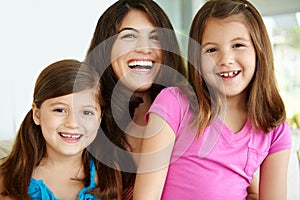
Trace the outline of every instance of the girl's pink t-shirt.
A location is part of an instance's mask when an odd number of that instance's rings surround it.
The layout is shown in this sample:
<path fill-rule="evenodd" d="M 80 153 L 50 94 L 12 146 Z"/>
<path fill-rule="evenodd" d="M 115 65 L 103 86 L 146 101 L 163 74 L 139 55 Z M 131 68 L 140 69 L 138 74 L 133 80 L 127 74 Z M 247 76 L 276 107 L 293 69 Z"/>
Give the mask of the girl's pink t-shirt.
<path fill-rule="evenodd" d="M 243 128 L 237 133 L 233 133 L 220 119 L 216 119 L 211 125 L 206 128 L 200 138 L 196 138 L 196 129 L 190 126 L 192 113 L 189 109 L 189 102 L 186 97 L 178 87 L 171 87 L 163 90 L 157 97 L 153 103 L 148 113 L 152 112 L 157 114 L 164 118 L 172 128 L 176 135 L 176 142 L 172 153 L 171 160 L 163 192 L 162 199 L 170 200 L 177 199 L 198 199 L 221 200 L 227 199 L 234 200 L 238 200 L 245 199 L 247 195 L 247 187 L 249 186 L 255 172 L 268 155 L 279 151 L 291 148 L 291 135 L 290 128 L 287 122 L 283 123 L 268 134 L 263 133 L 262 131 L 254 132 L 248 119 Z"/>

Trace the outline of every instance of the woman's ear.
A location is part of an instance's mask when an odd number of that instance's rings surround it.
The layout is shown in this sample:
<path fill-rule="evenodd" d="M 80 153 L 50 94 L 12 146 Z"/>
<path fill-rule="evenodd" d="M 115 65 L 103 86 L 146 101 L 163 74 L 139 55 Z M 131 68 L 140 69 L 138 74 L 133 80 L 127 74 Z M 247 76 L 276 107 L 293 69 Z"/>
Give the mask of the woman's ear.
<path fill-rule="evenodd" d="M 39 110 L 40 112 L 39 107 L 38 109 L 35 103 L 32 103 L 32 109 L 33 119 L 36 125 L 40 125 L 40 113 Z"/>

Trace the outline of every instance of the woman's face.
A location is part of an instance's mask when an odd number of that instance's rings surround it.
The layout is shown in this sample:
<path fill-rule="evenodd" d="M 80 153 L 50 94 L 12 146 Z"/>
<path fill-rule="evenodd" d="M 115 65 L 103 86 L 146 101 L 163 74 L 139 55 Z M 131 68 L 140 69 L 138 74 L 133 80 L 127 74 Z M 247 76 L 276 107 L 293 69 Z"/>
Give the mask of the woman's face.
<path fill-rule="evenodd" d="M 150 88 L 156 77 L 159 71 L 162 60 L 162 52 L 160 39 L 158 36 L 158 32 L 157 28 L 149 19 L 146 13 L 136 10 L 131 10 L 124 18 L 122 22 L 116 39 L 113 45 L 111 55 L 112 68 L 118 79 L 128 88 L 132 90 L 144 91 Z"/>

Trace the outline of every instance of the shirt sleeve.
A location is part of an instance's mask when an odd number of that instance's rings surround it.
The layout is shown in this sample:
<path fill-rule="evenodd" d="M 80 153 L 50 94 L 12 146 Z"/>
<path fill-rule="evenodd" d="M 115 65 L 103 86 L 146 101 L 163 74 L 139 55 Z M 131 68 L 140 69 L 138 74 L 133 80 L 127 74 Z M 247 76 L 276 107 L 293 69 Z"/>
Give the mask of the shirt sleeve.
<path fill-rule="evenodd" d="M 170 87 L 162 90 L 155 99 L 146 115 L 146 120 L 148 120 L 149 114 L 150 113 L 154 113 L 162 117 L 168 123 L 175 133 L 177 135 L 181 120 L 183 116 L 184 109 L 187 109 L 188 104 L 188 100 L 186 98 L 182 93 L 179 88 L 175 87 Z"/>
<path fill-rule="evenodd" d="M 290 149 L 292 144 L 291 128 L 290 127 L 287 121 L 277 127 L 273 130 L 273 136 L 271 146 L 269 152 L 269 154 L 275 153 L 282 150 Z"/>

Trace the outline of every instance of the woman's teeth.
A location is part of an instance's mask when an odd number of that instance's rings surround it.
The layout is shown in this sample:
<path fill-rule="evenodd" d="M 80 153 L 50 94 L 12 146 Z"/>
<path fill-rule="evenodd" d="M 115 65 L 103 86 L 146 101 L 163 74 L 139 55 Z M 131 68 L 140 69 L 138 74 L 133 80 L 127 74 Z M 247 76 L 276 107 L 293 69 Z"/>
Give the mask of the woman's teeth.
<path fill-rule="evenodd" d="M 128 65 L 131 69 L 136 68 L 140 68 L 151 69 L 153 65 L 152 61 L 132 61 L 128 63 Z"/>

